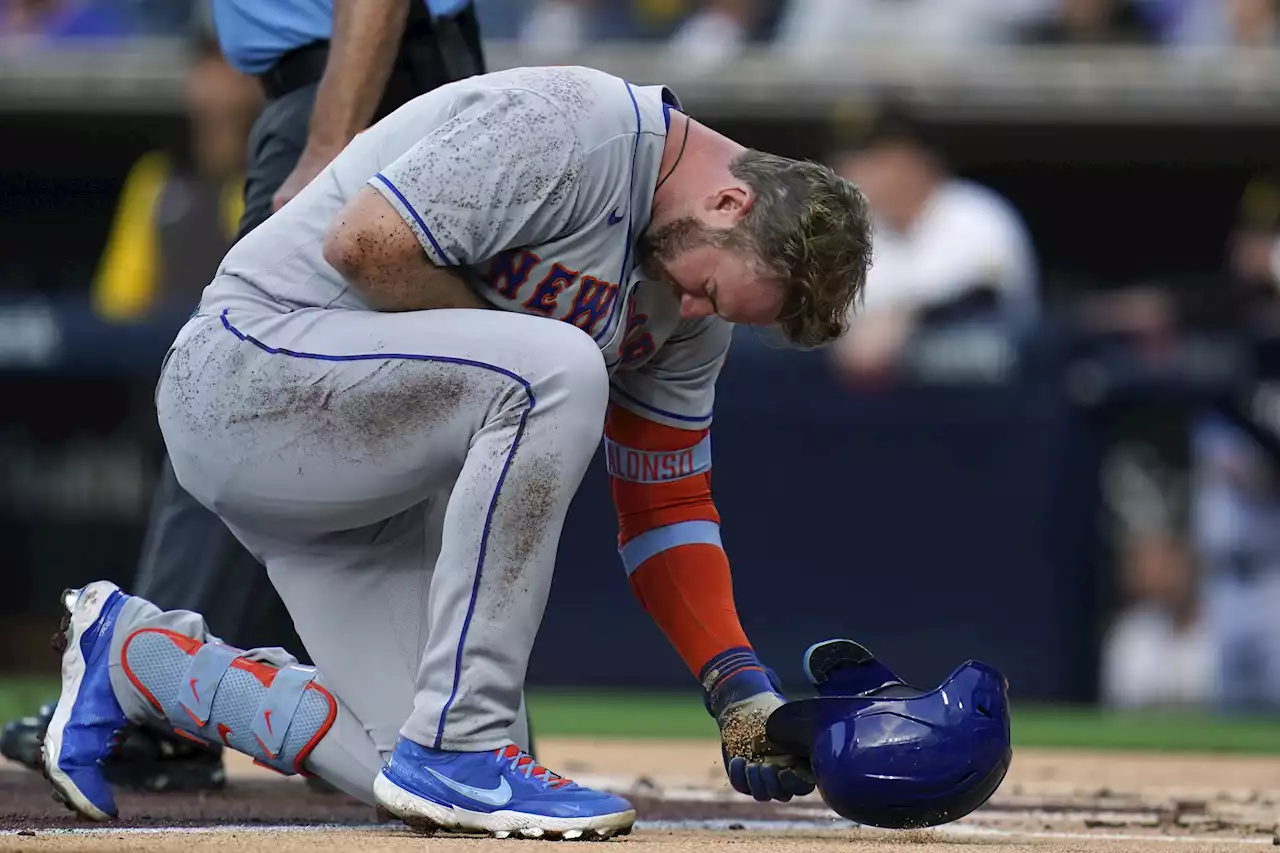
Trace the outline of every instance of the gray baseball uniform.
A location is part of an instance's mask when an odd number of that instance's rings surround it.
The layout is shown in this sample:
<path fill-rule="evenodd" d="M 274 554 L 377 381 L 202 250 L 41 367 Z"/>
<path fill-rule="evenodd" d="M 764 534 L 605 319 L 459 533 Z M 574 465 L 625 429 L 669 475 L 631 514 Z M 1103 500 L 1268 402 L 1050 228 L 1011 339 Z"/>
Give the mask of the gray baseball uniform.
<path fill-rule="evenodd" d="M 268 570 L 329 690 L 341 704 L 338 722 L 310 759 L 325 778 L 362 797 L 399 734 L 442 749 L 491 750 L 512 738 L 527 664 L 549 591 L 558 540 L 568 505 L 599 443 L 608 400 L 659 423 L 697 430 L 710 424 L 714 382 L 729 342 L 731 327 L 717 318 L 682 322 L 677 299 L 666 284 L 643 281 L 635 265 L 635 243 L 648 221 L 674 95 L 662 87 L 639 87 L 590 68 L 538 68 L 477 76 L 417 98 L 358 137 L 300 195 L 233 248 L 170 352 L 156 394 L 161 426 L 180 484 L 219 515 Z M 322 258 L 323 234 L 342 206 L 364 186 L 374 186 L 413 230 L 431 261 L 458 269 L 496 309 L 385 313 L 373 311 Z M 137 627 L 164 627 L 205 640 L 200 619 L 137 605 L 126 609 L 121 638 Z M 131 718 L 154 713 L 121 674 L 112 679 Z"/>

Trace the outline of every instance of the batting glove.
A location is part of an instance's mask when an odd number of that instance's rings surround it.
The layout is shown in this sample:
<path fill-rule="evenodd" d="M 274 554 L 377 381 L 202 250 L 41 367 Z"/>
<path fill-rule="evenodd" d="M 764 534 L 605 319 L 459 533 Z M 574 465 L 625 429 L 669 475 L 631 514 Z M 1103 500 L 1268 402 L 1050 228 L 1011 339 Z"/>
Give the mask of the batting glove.
<path fill-rule="evenodd" d="M 762 802 L 772 800 L 784 802 L 810 793 L 816 788 L 807 756 L 791 755 L 770 742 L 766 734 L 766 723 L 771 713 L 785 703 L 776 673 L 761 666 L 749 650 L 733 650 L 715 658 L 703 671 L 706 706 L 720 728 L 723 761 L 730 784 L 737 791 Z"/>

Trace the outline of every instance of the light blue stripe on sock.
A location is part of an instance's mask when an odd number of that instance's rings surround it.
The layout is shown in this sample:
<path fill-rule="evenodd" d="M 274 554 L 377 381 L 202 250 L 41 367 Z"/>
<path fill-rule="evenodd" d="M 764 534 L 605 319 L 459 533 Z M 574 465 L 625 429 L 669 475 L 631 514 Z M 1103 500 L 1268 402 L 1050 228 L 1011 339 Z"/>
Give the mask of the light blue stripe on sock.
<path fill-rule="evenodd" d="M 619 550 L 628 577 L 645 561 L 657 554 L 675 547 L 688 544 L 708 544 L 722 547 L 719 524 L 708 521 L 686 521 L 648 531 L 625 544 Z"/>

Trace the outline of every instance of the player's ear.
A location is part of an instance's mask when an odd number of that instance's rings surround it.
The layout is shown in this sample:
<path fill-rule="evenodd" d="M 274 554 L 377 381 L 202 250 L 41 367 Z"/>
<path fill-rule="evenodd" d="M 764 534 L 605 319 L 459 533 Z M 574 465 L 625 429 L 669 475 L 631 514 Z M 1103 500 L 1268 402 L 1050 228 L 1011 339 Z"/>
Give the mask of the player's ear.
<path fill-rule="evenodd" d="M 730 185 L 717 190 L 707 201 L 707 212 L 716 227 L 731 227 L 743 218 L 750 208 L 752 197 L 746 187 L 739 185 Z"/>

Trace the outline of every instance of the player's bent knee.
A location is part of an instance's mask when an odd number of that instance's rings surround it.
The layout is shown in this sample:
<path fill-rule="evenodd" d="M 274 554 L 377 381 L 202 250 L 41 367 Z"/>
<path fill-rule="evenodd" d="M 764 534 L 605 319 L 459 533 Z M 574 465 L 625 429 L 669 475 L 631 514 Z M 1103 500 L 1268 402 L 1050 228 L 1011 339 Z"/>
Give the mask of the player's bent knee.
<path fill-rule="evenodd" d="M 295 664 L 282 667 L 247 659 L 243 650 L 223 645 L 207 643 L 165 629 L 140 629 L 126 638 L 121 653 L 122 669 L 135 688 L 173 727 L 177 734 L 202 742 L 219 743 L 253 757 L 256 763 L 287 775 L 305 773 L 304 761 L 332 726 L 338 712 L 335 698 L 316 681 L 316 669 Z"/>
<path fill-rule="evenodd" d="M 585 413 L 599 410 L 602 418 L 608 395 L 608 373 L 601 350 L 591 337 L 573 325 L 564 323 L 549 323 L 540 342 L 539 362 L 536 366 L 535 395 L 540 389 L 539 399 L 570 406 Z"/>

